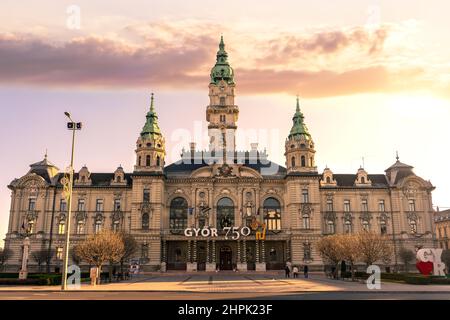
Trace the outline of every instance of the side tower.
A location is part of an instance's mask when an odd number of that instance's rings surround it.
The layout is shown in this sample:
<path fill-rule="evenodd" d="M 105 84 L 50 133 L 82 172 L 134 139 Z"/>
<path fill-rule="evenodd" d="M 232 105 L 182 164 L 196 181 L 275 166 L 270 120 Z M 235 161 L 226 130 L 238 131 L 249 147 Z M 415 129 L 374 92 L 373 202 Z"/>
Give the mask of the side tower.
<path fill-rule="evenodd" d="M 320 198 L 319 183 L 320 177 L 317 172 L 317 168 L 315 165 L 315 152 L 313 140 L 304 121 L 304 117 L 300 109 L 299 98 L 297 97 L 296 111 L 293 118 L 293 125 L 285 144 L 285 151 L 287 172 L 286 183 L 286 194 L 287 210 L 289 214 L 292 237 L 291 238 L 292 264 L 307 264 L 313 267 L 321 265 L 321 259 L 314 248 L 315 244 L 321 235 L 321 221 Z"/>
<path fill-rule="evenodd" d="M 165 183 L 164 173 L 163 175 L 165 152 L 165 141 L 158 124 L 158 118 L 155 111 L 154 104 L 154 97 L 152 93 L 150 109 L 146 116 L 146 122 L 137 141 L 135 170 L 132 176 L 132 189 L 131 232 L 136 235 L 139 246 L 138 250 L 141 254 L 141 267 L 145 271 L 165 270 L 165 265 L 161 264 L 161 221 L 163 216 Z"/>
<path fill-rule="evenodd" d="M 136 145 L 136 159 L 135 172 L 162 172 L 164 166 L 165 150 L 165 141 L 158 124 L 158 117 L 154 108 L 154 96 L 152 92 L 150 110 L 146 116 L 146 122 L 138 139 Z"/>
<path fill-rule="evenodd" d="M 234 103 L 235 91 L 234 72 L 228 61 L 228 55 L 225 48 L 223 37 L 221 37 L 215 65 L 211 71 L 211 81 L 209 85 L 209 91 L 210 103 L 206 111 L 206 120 L 208 121 L 209 149 L 212 152 L 221 152 L 225 151 L 234 155 L 235 147 L 235 138 L 239 109 Z"/>
<path fill-rule="evenodd" d="M 293 118 L 293 125 L 285 144 L 286 169 L 288 173 L 295 172 L 303 173 L 308 172 L 312 173 L 317 172 L 317 168 L 315 164 L 315 154 L 314 143 L 306 125 L 304 122 L 304 116 L 300 109 L 299 98 L 297 97 L 296 111 Z"/>

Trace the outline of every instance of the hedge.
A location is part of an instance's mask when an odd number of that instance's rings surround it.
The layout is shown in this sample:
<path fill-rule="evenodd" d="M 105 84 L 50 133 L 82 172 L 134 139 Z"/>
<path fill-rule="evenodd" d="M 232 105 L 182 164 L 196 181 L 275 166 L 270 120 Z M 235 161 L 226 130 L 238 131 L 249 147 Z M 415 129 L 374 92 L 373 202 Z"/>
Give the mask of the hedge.
<path fill-rule="evenodd" d="M 46 279 L 29 279 L 31 278 L 25 279 L 21 279 L 23 280 L 18 279 L 6 278 L 2 278 L 4 279 L 0 279 L 0 285 L 47 285 L 48 283 Z"/>

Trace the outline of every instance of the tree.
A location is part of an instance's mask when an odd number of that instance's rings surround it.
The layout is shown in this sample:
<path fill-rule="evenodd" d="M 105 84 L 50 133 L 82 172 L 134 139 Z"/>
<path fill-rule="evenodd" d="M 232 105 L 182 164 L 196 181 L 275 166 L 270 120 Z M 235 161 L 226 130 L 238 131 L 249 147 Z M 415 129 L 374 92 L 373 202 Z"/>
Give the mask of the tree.
<path fill-rule="evenodd" d="M 87 261 L 88 263 L 97 267 L 101 274 L 101 269 L 104 263 L 109 261 L 114 262 L 119 262 L 124 253 L 124 245 L 121 236 L 117 233 L 106 231 L 90 236 L 88 239 L 78 245 L 75 249 L 76 255 L 83 260 Z M 101 281 L 98 278 L 98 283 Z"/>
<path fill-rule="evenodd" d="M 389 261 L 392 255 L 393 250 L 388 238 L 382 235 L 372 232 L 361 232 L 356 235 L 357 243 L 357 249 L 361 256 L 361 261 L 365 263 L 367 267 L 371 265 L 375 262 L 381 260 L 385 262 Z"/>
<path fill-rule="evenodd" d="M 448 250 L 443 250 L 442 254 L 441 255 L 441 261 L 445 264 L 447 272 L 447 274 L 449 274 L 450 266 L 450 250 L 446 249 Z"/>
<path fill-rule="evenodd" d="M 333 265 L 334 266 L 333 275 L 334 279 L 338 277 L 337 271 L 339 262 L 343 259 L 342 248 L 338 239 L 341 236 L 337 235 L 331 235 L 321 238 L 317 243 L 317 248 L 323 260 Z"/>
<path fill-rule="evenodd" d="M 350 263 L 352 281 L 354 281 L 355 268 L 355 264 L 360 260 L 361 255 L 358 249 L 358 239 L 356 235 L 352 234 L 348 234 L 344 235 L 339 235 L 336 240 L 337 240 L 338 244 L 341 249 L 342 259 Z"/>
<path fill-rule="evenodd" d="M 79 265 L 82 260 L 77 254 L 76 250 L 72 250 L 72 256 L 71 254 L 72 260 L 76 265 Z"/>
<path fill-rule="evenodd" d="M 121 238 L 124 245 L 124 252 L 119 262 L 120 262 L 120 271 L 122 275 L 123 273 L 123 266 L 126 260 L 127 260 L 137 251 L 138 247 L 137 241 L 135 239 L 131 234 L 128 234 L 124 232 L 120 232 L 119 234 Z M 112 278 L 113 268 L 114 262 L 110 261 L 109 274 L 109 279 L 111 282 Z"/>
<path fill-rule="evenodd" d="M 416 255 L 415 256 L 414 252 L 403 247 L 399 249 L 399 256 L 402 261 L 403 261 L 405 268 L 405 272 L 408 272 L 408 264 L 414 260 Z"/>
<path fill-rule="evenodd" d="M 42 249 L 41 250 L 35 251 L 31 253 L 31 256 L 32 258 L 38 265 L 39 272 L 43 271 L 41 267 L 43 263 L 49 264 L 47 263 L 50 261 L 54 254 L 54 250 Z"/>
<path fill-rule="evenodd" d="M 123 268 L 125 261 L 129 260 L 136 252 L 138 248 L 138 244 L 134 237 L 131 235 L 124 232 L 121 235 L 124 246 L 124 252 L 120 260 L 120 267 L 122 275 L 123 273 Z"/>
<path fill-rule="evenodd" d="M 5 265 L 7 260 L 12 256 L 13 252 L 11 249 L 5 248 L 0 248 L 0 270 L 2 270 L 4 266 Z"/>

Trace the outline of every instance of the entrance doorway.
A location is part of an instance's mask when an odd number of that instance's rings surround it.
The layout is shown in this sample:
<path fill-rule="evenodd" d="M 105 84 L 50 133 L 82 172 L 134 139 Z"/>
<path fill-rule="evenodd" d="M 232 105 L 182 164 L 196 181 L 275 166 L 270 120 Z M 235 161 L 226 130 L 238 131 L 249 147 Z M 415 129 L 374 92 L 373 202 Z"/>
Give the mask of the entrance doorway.
<path fill-rule="evenodd" d="M 205 271 L 206 269 L 206 262 L 207 258 L 206 245 L 205 243 L 201 243 L 198 245 L 197 258 L 197 270 L 200 271 Z"/>
<path fill-rule="evenodd" d="M 233 270 L 232 259 L 232 251 L 230 247 L 228 246 L 224 246 L 220 248 L 220 262 L 219 266 L 220 270 Z"/>

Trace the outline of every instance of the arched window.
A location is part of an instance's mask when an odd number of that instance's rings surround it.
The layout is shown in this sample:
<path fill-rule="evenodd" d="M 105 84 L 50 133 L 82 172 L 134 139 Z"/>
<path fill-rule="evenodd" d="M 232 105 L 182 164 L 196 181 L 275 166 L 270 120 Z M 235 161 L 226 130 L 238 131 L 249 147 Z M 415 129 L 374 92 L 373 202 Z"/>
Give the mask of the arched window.
<path fill-rule="evenodd" d="M 302 217 L 303 221 L 303 228 L 306 229 L 310 229 L 310 215 L 305 213 Z"/>
<path fill-rule="evenodd" d="M 416 220 L 410 220 L 410 229 L 412 234 L 416 234 L 417 232 L 417 224 Z"/>
<path fill-rule="evenodd" d="M 146 165 L 147 167 L 151 166 L 151 160 L 150 155 L 147 155 L 146 158 Z"/>
<path fill-rule="evenodd" d="M 330 234 L 334 234 L 335 232 L 335 224 L 333 220 L 328 220 L 327 223 L 327 233 Z"/>
<path fill-rule="evenodd" d="M 217 226 L 219 229 L 223 229 L 225 227 L 232 227 L 234 224 L 234 205 L 233 201 L 229 198 L 222 198 L 218 201 L 217 208 Z"/>
<path fill-rule="evenodd" d="M 226 103 L 225 98 L 226 97 L 220 97 L 220 104 L 221 106 L 225 106 Z"/>
<path fill-rule="evenodd" d="M 157 161 L 156 165 L 159 166 L 160 166 L 161 162 L 161 158 L 158 156 L 157 157 Z"/>
<path fill-rule="evenodd" d="M 78 220 L 77 223 L 77 228 L 76 233 L 79 235 L 84 234 L 84 225 L 85 225 L 83 220 Z"/>
<path fill-rule="evenodd" d="M 383 220 L 380 220 L 380 231 L 382 235 L 385 235 L 387 232 L 387 227 L 386 222 L 383 218 Z"/>
<path fill-rule="evenodd" d="M 326 177 L 326 183 L 329 184 L 331 183 L 331 179 L 328 175 L 328 177 Z"/>
<path fill-rule="evenodd" d="M 182 230 L 186 228 L 187 227 L 188 213 L 188 205 L 187 200 L 181 197 L 177 197 L 171 201 L 170 208 L 170 229 L 175 230 Z"/>
<path fill-rule="evenodd" d="M 269 198 L 264 201 L 263 207 L 265 216 L 264 217 L 266 225 L 268 230 L 281 230 L 281 208 L 280 203 L 277 199 L 273 198 Z"/>
<path fill-rule="evenodd" d="M 100 220 L 96 220 L 95 223 L 94 227 L 95 231 L 96 234 L 100 233 L 102 228 L 102 221 Z"/>
<path fill-rule="evenodd" d="M 310 159 L 310 166 L 313 167 L 314 161 L 312 156 Z"/>
<path fill-rule="evenodd" d="M 65 220 L 61 219 L 59 222 L 58 229 L 58 234 L 61 235 L 65 234 Z"/>
<path fill-rule="evenodd" d="M 370 232 L 370 226 L 369 221 L 365 220 L 363 220 L 362 224 L 363 230 L 368 232 L 369 230 Z"/>
<path fill-rule="evenodd" d="M 344 233 L 348 234 L 352 233 L 352 224 L 351 220 L 346 220 L 344 223 Z"/>
<path fill-rule="evenodd" d="M 361 184 L 365 184 L 365 177 L 361 177 Z"/>
<path fill-rule="evenodd" d="M 142 158 L 140 155 L 138 158 L 138 166 L 141 166 L 142 164 L 142 160 L 141 162 Z"/>
<path fill-rule="evenodd" d="M 149 227 L 149 215 L 146 211 L 144 214 L 143 212 L 142 219 L 142 229 L 148 229 Z"/>
<path fill-rule="evenodd" d="M 291 166 L 294 167 L 295 167 L 296 164 L 295 157 L 292 157 L 291 160 Z"/>
<path fill-rule="evenodd" d="M 306 166 L 306 160 L 305 156 L 301 156 L 301 166 L 304 167 Z"/>

